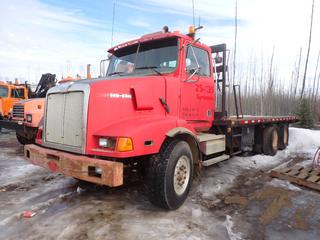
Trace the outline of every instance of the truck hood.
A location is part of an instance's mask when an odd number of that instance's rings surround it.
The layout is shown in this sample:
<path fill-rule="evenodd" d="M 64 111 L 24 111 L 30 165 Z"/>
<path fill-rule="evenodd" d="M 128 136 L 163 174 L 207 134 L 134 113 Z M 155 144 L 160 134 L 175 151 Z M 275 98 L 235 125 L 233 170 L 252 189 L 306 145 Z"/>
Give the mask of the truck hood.
<path fill-rule="evenodd" d="M 88 134 L 94 135 L 99 133 L 100 130 L 108 126 L 127 118 L 141 118 L 152 115 L 165 115 L 165 111 L 160 101 L 160 98 L 165 99 L 165 78 L 160 76 L 146 76 L 142 77 L 137 77 L 117 79 L 94 80 L 91 82 L 83 82 L 90 84 L 90 93 L 88 109 Z"/>
<path fill-rule="evenodd" d="M 21 100 L 15 103 L 15 105 L 24 105 L 28 103 L 29 105 L 29 103 L 32 104 L 43 104 L 45 102 L 45 98 L 31 98 L 33 99 L 29 99 Z"/>
<path fill-rule="evenodd" d="M 83 140 L 82 151 L 88 152 L 91 149 L 97 148 L 97 140 L 98 136 L 115 137 L 125 137 L 127 133 L 121 123 L 127 125 L 138 119 L 151 118 L 166 118 L 166 111 L 161 103 L 160 98 L 165 99 L 166 78 L 162 76 L 133 76 L 135 77 L 117 78 L 110 78 L 87 80 L 82 80 L 75 82 L 70 82 L 59 85 L 49 90 L 48 95 L 55 93 L 83 92 L 83 106 L 79 109 L 80 105 L 73 107 L 69 104 L 69 111 L 75 112 L 76 115 L 70 112 L 67 118 L 74 122 L 63 123 L 70 133 L 75 135 L 76 139 L 80 134 Z M 51 116 L 53 117 L 61 110 L 55 109 L 56 113 L 52 112 Z M 77 101 L 81 101 L 78 94 Z M 78 151 L 72 149 L 69 151 Z M 80 112 L 82 107 L 82 114 Z M 51 132 L 55 130 L 51 129 Z"/>

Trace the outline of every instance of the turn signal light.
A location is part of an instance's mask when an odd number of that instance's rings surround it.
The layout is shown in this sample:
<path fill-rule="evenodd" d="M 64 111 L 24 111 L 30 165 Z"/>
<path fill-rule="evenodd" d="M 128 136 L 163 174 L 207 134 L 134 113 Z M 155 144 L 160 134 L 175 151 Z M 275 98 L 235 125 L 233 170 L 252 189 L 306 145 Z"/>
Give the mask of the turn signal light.
<path fill-rule="evenodd" d="M 121 137 L 119 137 L 117 143 L 116 150 L 120 152 L 132 151 L 133 149 L 133 143 L 131 138 Z"/>

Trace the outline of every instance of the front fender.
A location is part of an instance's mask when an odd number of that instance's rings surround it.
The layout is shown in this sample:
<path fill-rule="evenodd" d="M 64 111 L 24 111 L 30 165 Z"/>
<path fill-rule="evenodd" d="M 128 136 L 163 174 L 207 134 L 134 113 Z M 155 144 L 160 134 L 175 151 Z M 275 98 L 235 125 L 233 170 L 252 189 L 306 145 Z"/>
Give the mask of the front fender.
<path fill-rule="evenodd" d="M 0 120 L 4 114 L 3 113 L 2 99 L 0 99 Z"/>
<path fill-rule="evenodd" d="M 24 124 L 25 124 L 25 126 L 38 128 L 39 126 L 40 120 L 42 119 L 44 112 L 44 110 L 42 109 L 36 109 L 38 110 L 33 110 L 25 111 L 25 118 L 26 119 L 28 118 L 26 117 L 28 114 L 32 115 L 32 122 L 30 123 L 25 120 Z"/>
<path fill-rule="evenodd" d="M 177 129 L 179 120 L 175 117 L 161 116 L 144 116 L 142 117 L 128 118 L 117 122 L 106 127 L 94 133 L 88 138 L 87 145 L 87 154 L 102 155 L 112 157 L 130 157 L 154 154 L 159 152 L 161 146 L 168 134 L 172 129 Z M 98 138 L 102 136 L 109 137 L 129 137 L 133 140 L 134 150 L 127 152 L 104 151 L 100 151 L 97 146 L 98 142 Z M 184 126 L 185 129 L 194 134 L 194 130 Z M 150 144 L 145 144 L 149 142 Z"/>

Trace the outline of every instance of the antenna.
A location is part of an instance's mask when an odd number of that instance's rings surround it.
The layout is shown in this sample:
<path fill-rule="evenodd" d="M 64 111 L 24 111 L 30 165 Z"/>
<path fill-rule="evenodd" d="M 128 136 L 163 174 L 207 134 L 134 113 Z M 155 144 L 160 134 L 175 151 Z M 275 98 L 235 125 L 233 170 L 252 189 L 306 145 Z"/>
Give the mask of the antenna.
<path fill-rule="evenodd" d="M 195 26 L 195 17 L 194 4 L 194 0 L 192 0 L 192 6 L 193 20 L 193 26 Z"/>
<path fill-rule="evenodd" d="M 111 48 L 113 46 L 113 42 L 114 28 L 115 13 L 115 0 L 113 3 L 113 8 L 112 19 L 112 23 L 111 38 Z"/>

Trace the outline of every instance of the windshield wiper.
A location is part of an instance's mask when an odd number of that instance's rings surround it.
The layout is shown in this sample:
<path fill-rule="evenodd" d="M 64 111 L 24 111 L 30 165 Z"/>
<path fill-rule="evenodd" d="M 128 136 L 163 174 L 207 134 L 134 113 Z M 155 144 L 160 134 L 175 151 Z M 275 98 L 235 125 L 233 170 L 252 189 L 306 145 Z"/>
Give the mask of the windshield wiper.
<path fill-rule="evenodd" d="M 159 67 L 155 66 L 145 66 L 143 67 L 138 67 L 134 69 L 150 69 L 157 73 L 158 75 L 162 75 L 161 72 L 160 72 L 157 70 L 155 69 Z"/>
<path fill-rule="evenodd" d="M 117 74 L 119 75 L 124 72 L 113 72 L 107 75 L 109 76 L 116 75 Z"/>

